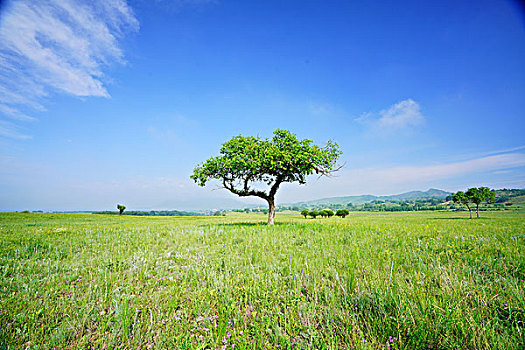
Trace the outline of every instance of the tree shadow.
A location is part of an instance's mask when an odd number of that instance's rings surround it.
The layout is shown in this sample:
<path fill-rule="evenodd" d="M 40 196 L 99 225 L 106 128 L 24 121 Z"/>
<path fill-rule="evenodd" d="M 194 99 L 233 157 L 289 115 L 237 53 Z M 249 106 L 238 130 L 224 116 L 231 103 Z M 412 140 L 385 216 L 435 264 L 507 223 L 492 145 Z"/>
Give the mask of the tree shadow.
<path fill-rule="evenodd" d="M 461 217 L 452 217 L 446 218 L 448 217 L 436 217 L 434 218 L 430 218 L 430 220 L 470 220 L 470 218 L 468 217 L 465 218 Z"/>
<path fill-rule="evenodd" d="M 485 220 L 489 220 L 492 218 L 484 217 L 478 217 L 480 218 L 474 217 L 471 219 L 467 216 L 468 217 L 440 217 L 430 218 L 430 220 Z"/>
<path fill-rule="evenodd" d="M 213 223 L 201 225 L 199 226 L 216 226 L 237 227 L 262 227 L 283 226 L 291 224 L 289 223 L 275 222 L 274 225 L 269 225 L 265 222 L 259 222 L 255 223 L 251 222 L 240 222 L 238 223 Z"/>
<path fill-rule="evenodd" d="M 229 226 L 252 227 L 270 227 L 273 225 L 269 225 L 265 222 L 260 222 L 256 223 L 229 223 L 221 224 L 225 226 Z M 288 225 L 291 223 L 275 222 L 273 226 L 283 226 Z"/>

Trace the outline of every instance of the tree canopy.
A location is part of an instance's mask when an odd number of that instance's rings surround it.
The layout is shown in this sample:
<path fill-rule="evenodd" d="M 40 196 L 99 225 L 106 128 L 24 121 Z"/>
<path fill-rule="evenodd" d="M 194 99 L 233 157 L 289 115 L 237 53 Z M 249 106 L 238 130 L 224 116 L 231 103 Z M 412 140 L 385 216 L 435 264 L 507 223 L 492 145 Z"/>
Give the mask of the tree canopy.
<path fill-rule="evenodd" d="M 452 198 L 455 203 L 460 203 L 467 206 L 470 214 L 470 218 L 472 218 L 472 211 L 469 204 L 473 202 L 476 206 L 476 214 L 479 219 L 479 205 L 483 202 L 492 203 L 495 199 L 495 192 L 487 187 L 478 187 L 480 188 L 472 187 L 474 188 L 469 188 L 466 192 L 460 191 L 452 194 Z"/>
<path fill-rule="evenodd" d="M 470 205 L 470 199 L 463 191 L 459 191 L 457 192 L 452 194 L 452 199 L 454 203 L 458 203 L 467 206 L 468 210 L 469 210 L 470 218 L 472 218 L 472 213 L 469 203 Z"/>
<path fill-rule="evenodd" d="M 346 209 L 340 209 L 338 210 L 337 210 L 335 215 L 340 217 L 345 218 L 348 214 L 349 216 L 349 211 Z"/>
<path fill-rule="evenodd" d="M 117 208 L 119 211 L 119 215 L 123 215 L 122 214 L 126 208 L 124 205 L 117 204 Z"/>
<path fill-rule="evenodd" d="M 286 130 L 277 129 L 273 134 L 273 139 L 262 139 L 258 137 L 239 135 L 224 143 L 220 150 L 220 156 L 211 158 L 196 167 L 191 177 L 198 185 L 203 186 L 210 180 L 214 179 L 219 180 L 224 188 L 239 196 L 257 196 L 267 201 L 269 205 L 269 212 L 268 223 L 273 225 L 275 214 L 275 194 L 282 183 L 298 182 L 305 185 L 307 176 L 315 173 L 320 176 L 327 175 L 337 170 L 337 160 L 342 153 L 336 143 L 330 140 L 322 147 L 313 144 L 312 140 L 306 139 L 300 140 L 293 134 Z M 267 190 L 261 190 L 259 184 L 267 185 Z"/>
<path fill-rule="evenodd" d="M 319 212 L 315 210 L 311 211 L 310 210 L 308 215 L 315 219 L 318 215 L 319 217 Z"/>
<path fill-rule="evenodd" d="M 491 203 L 495 201 L 495 192 L 490 190 L 488 187 L 483 187 L 475 188 L 476 187 L 467 189 L 466 195 L 470 200 L 470 201 L 476 205 L 476 214 L 479 219 L 479 205 L 483 202 Z"/>

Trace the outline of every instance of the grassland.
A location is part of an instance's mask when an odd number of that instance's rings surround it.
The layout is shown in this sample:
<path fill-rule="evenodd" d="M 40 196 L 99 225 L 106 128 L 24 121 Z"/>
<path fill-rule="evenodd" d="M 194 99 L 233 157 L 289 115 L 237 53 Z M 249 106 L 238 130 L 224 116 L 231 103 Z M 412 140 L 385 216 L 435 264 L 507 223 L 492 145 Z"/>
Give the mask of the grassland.
<path fill-rule="evenodd" d="M 468 220 L 468 213 L 428 213 L 359 213 L 343 219 L 305 219 L 297 215 L 277 215 L 277 225 L 268 228 L 263 215 L 236 214 L 224 217 L 123 217 L 81 214 L 0 214 L 0 349 L 77 349 L 230 349 L 234 348 L 329 349 L 525 349 L 525 215 L 517 213 L 482 213 L 483 218 Z"/>

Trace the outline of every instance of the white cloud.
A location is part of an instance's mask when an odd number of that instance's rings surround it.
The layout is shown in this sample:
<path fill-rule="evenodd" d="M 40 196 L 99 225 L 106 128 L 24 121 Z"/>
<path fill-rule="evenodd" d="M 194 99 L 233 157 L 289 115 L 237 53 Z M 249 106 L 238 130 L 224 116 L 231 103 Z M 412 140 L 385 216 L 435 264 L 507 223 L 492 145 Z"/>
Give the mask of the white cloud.
<path fill-rule="evenodd" d="M 0 114 L 5 118 L 21 120 L 35 119 L 27 114 L 26 109 L 43 110 L 42 98 L 56 92 L 81 97 L 93 96 L 110 97 L 105 85 L 104 68 L 113 63 L 124 64 L 124 56 L 118 41 L 128 32 L 138 30 L 139 24 L 131 9 L 124 0 L 99 0 L 86 2 L 78 0 L 30 0 L 10 2 L 5 8 L 0 27 Z"/>
<path fill-rule="evenodd" d="M 359 117 L 354 120 L 356 121 L 370 126 L 374 129 L 380 131 L 393 131 L 405 128 L 413 127 L 424 123 L 425 118 L 421 112 L 419 104 L 411 99 L 406 99 L 395 104 L 386 109 L 376 112 L 370 112 L 364 113 Z"/>
<path fill-rule="evenodd" d="M 424 120 L 424 118 L 420 111 L 420 105 L 411 99 L 407 99 L 396 104 L 387 109 L 380 112 L 381 117 L 377 122 L 377 126 L 383 128 L 401 128 L 421 124 Z"/>

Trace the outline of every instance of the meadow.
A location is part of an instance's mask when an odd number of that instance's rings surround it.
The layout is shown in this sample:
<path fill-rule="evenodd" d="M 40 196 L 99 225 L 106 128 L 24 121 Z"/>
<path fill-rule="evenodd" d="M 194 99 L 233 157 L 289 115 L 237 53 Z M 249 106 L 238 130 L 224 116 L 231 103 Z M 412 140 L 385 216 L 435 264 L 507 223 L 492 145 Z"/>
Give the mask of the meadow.
<path fill-rule="evenodd" d="M 525 216 L 519 213 L 501 212 L 483 212 L 481 218 L 469 220 L 467 212 L 412 212 L 408 213 L 353 213 L 347 218 L 305 219 L 298 214 L 277 214 L 275 226 L 266 226 L 264 214 L 231 214 L 225 217 L 140 217 L 82 214 L 0 213 L 0 349 L 388 349 L 524 349 L 525 343 Z"/>

